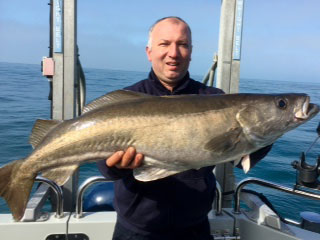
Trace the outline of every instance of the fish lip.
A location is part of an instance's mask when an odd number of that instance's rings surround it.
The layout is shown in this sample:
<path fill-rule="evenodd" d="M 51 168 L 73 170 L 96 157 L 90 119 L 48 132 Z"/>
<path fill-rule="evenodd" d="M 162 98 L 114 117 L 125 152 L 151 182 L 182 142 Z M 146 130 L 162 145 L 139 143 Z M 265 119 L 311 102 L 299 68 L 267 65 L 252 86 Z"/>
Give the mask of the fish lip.
<path fill-rule="evenodd" d="M 305 101 L 303 104 L 302 109 L 296 112 L 294 117 L 296 121 L 303 121 L 307 120 L 315 115 L 319 112 L 319 106 L 315 104 L 311 103 L 310 102 L 310 98 L 311 97 L 307 96 Z"/>

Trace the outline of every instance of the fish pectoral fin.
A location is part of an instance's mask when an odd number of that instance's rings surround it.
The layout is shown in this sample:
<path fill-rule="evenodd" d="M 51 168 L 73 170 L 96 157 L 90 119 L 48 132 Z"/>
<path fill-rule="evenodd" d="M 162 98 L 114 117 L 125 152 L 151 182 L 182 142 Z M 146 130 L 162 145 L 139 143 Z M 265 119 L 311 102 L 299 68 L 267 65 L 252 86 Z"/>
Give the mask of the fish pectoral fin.
<path fill-rule="evenodd" d="M 94 100 L 85 106 L 84 107 L 82 113 L 83 114 L 102 107 L 112 104 L 134 99 L 144 98 L 148 98 L 155 97 L 150 95 L 142 93 L 126 90 L 117 90 L 112 92 L 111 92 L 104 95 Z"/>
<path fill-rule="evenodd" d="M 62 122 L 63 121 L 57 120 L 49 120 L 37 119 L 33 127 L 31 135 L 29 139 L 29 142 L 32 146 L 34 148 L 39 144 L 48 133 L 49 131 Z"/>
<path fill-rule="evenodd" d="M 78 167 L 78 165 L 73 165 L 69 166 L 66 166 L 55 168 L 45 171 L 42 172 L 42 177 L 46 178 L 53 181 L 59 185 L 60 186 L 64 185 L 67 181 L 73 174 L 77 169 Z"/>
<path fill-rule="evenodd" d="M 251 167 L 250 156 L 251 155 L 246 155 L 242 158 L 241 163 L 242 167 L 244 172 L 247 173 L 248 173 Z"/>
<path fill-rule="evenodd" d="M 168 162 L 153 158 L 149 156 L 145 156 L 144 159 L 144 164 L 141 166 L 133 170 L 133 174 L 135 178 L 136 179 L 144 182 L 156 180 L 164 178 L 184 171 L 190 169 L 185 165 L 180 164 L 176 164 L 173 162 Z"/>
<path fill-rule="evenodd" d="M 135 178 L 136 179 L 144 182 L 156 180 L 164 178 L 175 174 L 180 172 L 182 171 L 176 170 L 172 170 L 163 168 L 159 168 L 148 166 L 142 166 L 133 170 L 133 174 Z"/>
<path fill-rule="evenodd" d="M 209 140 L 204 146 L 205 150 L 213 152 L 218 153 L 224 154 L 225 153 L 233 150 L 239 142 L 240 136 L 242 132 L 241 128 L 232 128 L 227 131 L 227 132 Z"/>

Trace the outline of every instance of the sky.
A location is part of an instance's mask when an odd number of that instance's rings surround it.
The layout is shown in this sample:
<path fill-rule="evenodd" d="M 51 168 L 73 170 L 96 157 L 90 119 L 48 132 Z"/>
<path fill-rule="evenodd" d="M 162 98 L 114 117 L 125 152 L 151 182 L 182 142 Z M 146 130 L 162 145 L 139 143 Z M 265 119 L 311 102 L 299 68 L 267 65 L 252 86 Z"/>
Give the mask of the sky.
<path fill-rule="evenodd" d="M 97 68 L 148 72 L 151 66 L 147 59 L 145 52 L 149 28 L 157 19 L 167 16 L 179 16 L 188 22 L 192 30 L 193 38 L 193 53 L 189 71 L 193 75 L 205 75 L 212 64 L 214 53 L 218 52 L 219 26 L 221 0 L 163 0 L 159 1 L 149 0 L 78 0 L 78 30 L 77 34 L 80 57 L 81 62 L 84 68 Z M 245 6 L 243 24 L 241 66 L 240 78 L 294 81 L 320 82 L 320 0 L 304 0 L 245 0 Z M 6 62 L 40 64 L 42 57 L 48 56 L 49 36 L 49 0 L 0 0 L 0 62 Z"/>

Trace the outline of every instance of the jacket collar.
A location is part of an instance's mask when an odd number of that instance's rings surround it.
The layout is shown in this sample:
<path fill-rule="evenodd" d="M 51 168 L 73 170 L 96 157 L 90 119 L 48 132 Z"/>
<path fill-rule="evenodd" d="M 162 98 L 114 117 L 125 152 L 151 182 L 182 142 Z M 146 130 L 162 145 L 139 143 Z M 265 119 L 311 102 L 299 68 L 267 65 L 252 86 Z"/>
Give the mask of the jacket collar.
<path fill-rule="evenodd" d="M 154 72 L 152 68 L 149 74 L 148 80 L 152 82 L 155 87 L 166 95 L 175 95 L 180 93 L 187 88 L 191 80 L 190 79 L 189 72 L 187 72 L 185 76 L 181 79 L 178 85 L 174 88 L 172 92 L 163 86 Z"/>

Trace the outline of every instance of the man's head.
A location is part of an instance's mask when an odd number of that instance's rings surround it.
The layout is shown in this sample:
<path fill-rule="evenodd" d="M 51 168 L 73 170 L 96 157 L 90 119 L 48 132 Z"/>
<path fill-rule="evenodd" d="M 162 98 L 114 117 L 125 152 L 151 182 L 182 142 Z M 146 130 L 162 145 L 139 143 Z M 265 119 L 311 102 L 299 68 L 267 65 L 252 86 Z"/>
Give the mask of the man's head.
<path fill-rule="evenodd" d="M 190 28 L 185 21 L 177 17 L 167 17 L 159 20 L 150 28 L 148 45 L 146 48 L 148 59 L 152 64 L 152 68 L 160 81 L 167 89 L 172 90 L 186 74 L 191 60 L 192 45 L 191 32 Z"/>

